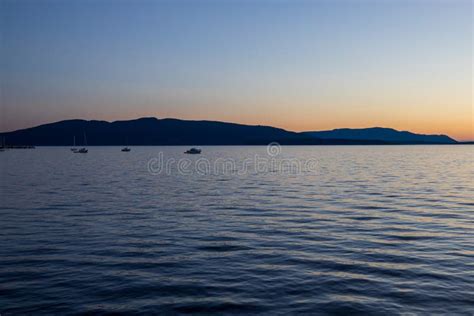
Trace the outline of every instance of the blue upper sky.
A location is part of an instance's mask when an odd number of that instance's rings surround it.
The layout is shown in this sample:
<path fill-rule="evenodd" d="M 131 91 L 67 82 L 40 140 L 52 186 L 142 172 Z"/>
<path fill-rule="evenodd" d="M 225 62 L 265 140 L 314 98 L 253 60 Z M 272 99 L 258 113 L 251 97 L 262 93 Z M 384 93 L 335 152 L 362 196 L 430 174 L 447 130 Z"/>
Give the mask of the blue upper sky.
<path fill-rule="evenodd" d="M 472 1 L 356 1 L 248 1 L 126 1 L 80 0 L 74 1 L 24 0 L 0 0 L 1 40 L 0 64 L 1 112 L 0 130 L 9 130 L 67 118 L 123 119 L 148 116 L 222 120 L 254 124 L 267 124 L 295 130 L 315 130 L 342 127 L 386 126 L 423 132 L 447 133 L 459 139 L 473 138 L 472 85 Z"/>

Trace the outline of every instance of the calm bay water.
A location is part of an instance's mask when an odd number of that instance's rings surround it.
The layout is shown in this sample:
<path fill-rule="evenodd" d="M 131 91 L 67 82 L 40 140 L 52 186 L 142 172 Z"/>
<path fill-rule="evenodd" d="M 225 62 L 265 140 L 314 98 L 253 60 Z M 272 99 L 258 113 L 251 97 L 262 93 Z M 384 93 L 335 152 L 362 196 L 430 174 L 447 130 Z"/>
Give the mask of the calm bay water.
<path fill-rule="evenodd" d="M 150 313 L 173 314 L 187 313 L 306 314 L 474 314 L 474 146 L 367 146 L 283 147 L 275 159 L 302 162 L 315 159 L 317 163 L 311 169 L 286 172 L 273 166 L 266 169 L 249 168 L 246 172 L 178 172 L 178 166 L 171 164 L 169 171 L 150 173 L 149 160 L 162 154 L 163 161 L 208 159 L 211 164 L 220 158 L 234 159 L 232 168 L 241 170 L 244 161 L 257 155 L 268 157 L 266 147 L 203 147 L 203 155 L 185 156 L 183 147 L 136 147 L 128 154 L 115 147 L 89 147 L 89 154 L 73 154 L 66 148 L 38 148 L 34 150 L 11 150 L 0 153 L 0 314 Z"/>

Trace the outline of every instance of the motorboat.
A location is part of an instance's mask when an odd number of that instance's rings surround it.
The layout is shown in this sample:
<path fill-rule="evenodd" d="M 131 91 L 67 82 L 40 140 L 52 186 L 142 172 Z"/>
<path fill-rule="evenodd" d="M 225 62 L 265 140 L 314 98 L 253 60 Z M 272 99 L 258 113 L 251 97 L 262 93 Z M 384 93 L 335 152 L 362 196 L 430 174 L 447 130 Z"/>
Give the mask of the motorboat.
<path fill-rule="evenodd" d="M 78 149 L 72 152 L 76 153 L 88 153 L 88 149 L 86 148 L 80 148 L 82 149 Z"/>
<path fill-rule="evenodd" d="M 199 154 L 201 153 L 201 149 L 196 148 L 192 148 L 190 149 L 186 151 L 185 150 L 185 154 Z"/>

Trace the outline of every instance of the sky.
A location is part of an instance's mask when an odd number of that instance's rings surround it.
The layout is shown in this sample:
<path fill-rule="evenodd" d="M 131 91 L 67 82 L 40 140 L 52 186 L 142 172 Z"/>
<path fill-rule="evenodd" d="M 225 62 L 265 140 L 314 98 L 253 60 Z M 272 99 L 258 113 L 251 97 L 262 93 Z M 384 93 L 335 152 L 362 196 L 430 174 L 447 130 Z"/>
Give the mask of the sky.
<path fill-rule="evenodd" d="M 323 130 L 346 127 L 357 128 L 378 126 L 429 134 L 447 134 L 459 140 L 474 140 L 473 81 L 473 3 L 469 0 L 315 0 L 311 1 L 269 0 L 243 0 L 213 1 L 187 0 L 162 1 L 144 0 L 0 0 L 0 131 L 9 131 L 65 119 L 80 118 L 112 121 L 149 116 L 228 121 L 248 124 L 271 125 L 295 131 Z"/>

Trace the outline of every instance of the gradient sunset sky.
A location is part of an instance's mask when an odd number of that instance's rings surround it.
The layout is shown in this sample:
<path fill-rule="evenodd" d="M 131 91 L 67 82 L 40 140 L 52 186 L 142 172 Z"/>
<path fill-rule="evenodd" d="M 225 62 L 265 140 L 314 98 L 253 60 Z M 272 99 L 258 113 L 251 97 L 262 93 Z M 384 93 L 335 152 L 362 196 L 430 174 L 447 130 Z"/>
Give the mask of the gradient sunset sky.
<path fill-rule="evenodd" d="M 381 126 L 422 133 L 447 134 L 459 140 L 474 139 L 473 88 L 473 5 L 470 0 L 448 1 L 379 0 L 375 1 L 340 0 L 330 1 L 250 1 L 181 1 L 31 0 L 0 0 L 0 86 L 1 90 L 0 131 L 7 131 L 65 119 L 77 118 L 110 120 L 129 119 L 147 116 L 218 120 L 250 124 L 270 125 L 296 131 Z"/>

